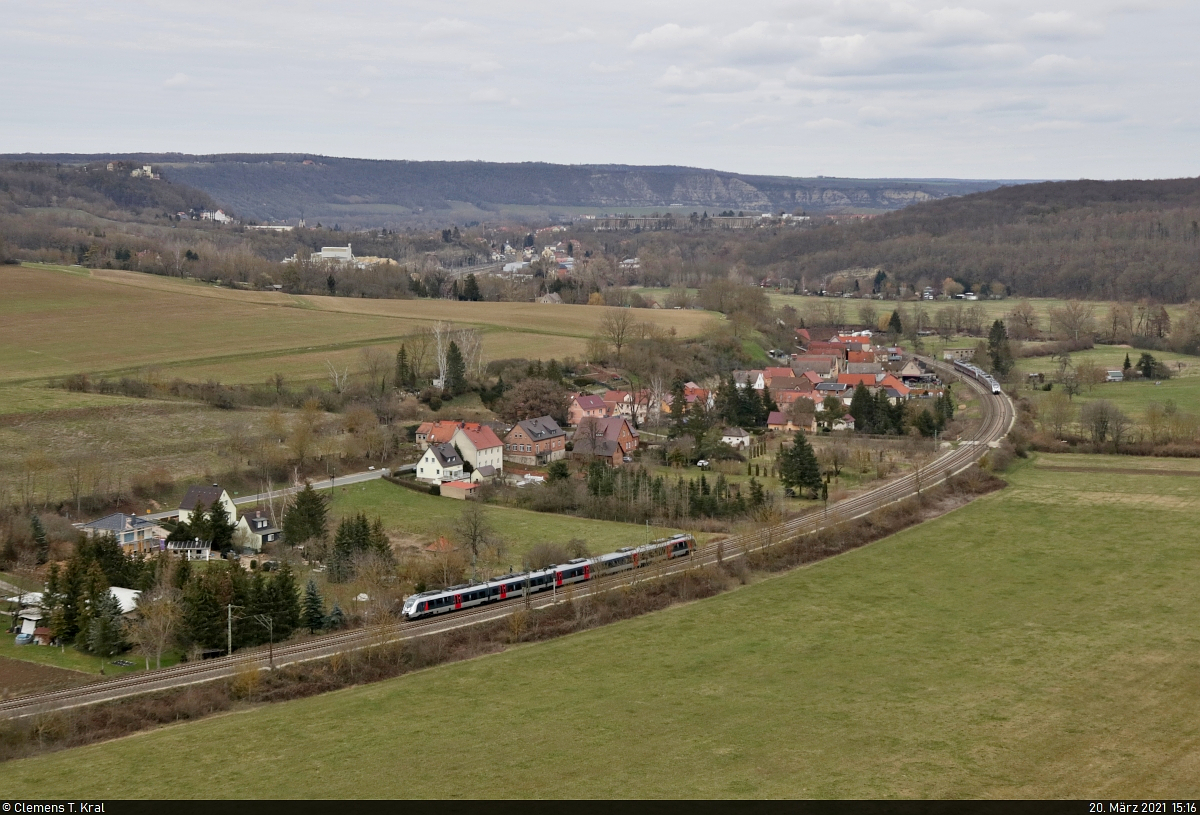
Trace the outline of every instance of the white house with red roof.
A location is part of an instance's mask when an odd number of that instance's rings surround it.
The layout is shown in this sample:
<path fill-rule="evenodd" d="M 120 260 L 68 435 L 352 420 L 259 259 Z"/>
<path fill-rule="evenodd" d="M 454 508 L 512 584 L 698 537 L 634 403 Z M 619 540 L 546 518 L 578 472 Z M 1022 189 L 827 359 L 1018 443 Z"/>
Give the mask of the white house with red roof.
<path fill-rule="evenodd" d="M 492 468 L 492 476 L 502 472 L 503 464 L 504 444 L 489 426 L 472 423 L 460 423 L 451 439 L 451 443 L 462 455 L 463 460 L 470 465 L 473 470 L 482 470 L 486 473 L 486 468 Z"/>

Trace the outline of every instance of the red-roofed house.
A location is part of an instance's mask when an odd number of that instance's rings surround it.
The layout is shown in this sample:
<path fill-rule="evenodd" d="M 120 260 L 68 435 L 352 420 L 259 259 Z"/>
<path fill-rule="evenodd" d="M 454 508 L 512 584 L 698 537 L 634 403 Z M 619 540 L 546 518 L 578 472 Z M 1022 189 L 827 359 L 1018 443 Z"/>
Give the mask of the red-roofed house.
<path fill-rule="evenodd" d="M 795 432 L 800 431 L 815 432 L 816 428 L 815 413 L 808 427 L 796 424 L 794 420 L 788 417 L 786 413 L 781 411 L 774 411 L 769 414 L 767 424 L 768 431 L 785 432 Z"/>
<path fill-rule="evenodd" d="M 480 470 L 487 467 L 493 467 L 493 475 L 502 472 L 503 466 L 504 444 L 490 427 L 474 423 L 460 423 L 451 439 L 451 443 L 460 451 L 465 462 L 471 465 L 472 470 Z"/>
<path fill-rule="evenodd" d="M 805 328 L 796 328 L 795 332 L 798 342 L 806 346 L 811 340 L 810 332 Z"/>
<path fill-rule="evenodd" d="M 647 421 L 650 399 L 649 391 L 641 391 L 636 393 L 627 391 L 616 391 L 610 390 L 604 395 L 603 400 L 607 409 L 607 416 L 622 416 L 633 419 L 640 423 Z"/>
<path fill-rule="evenodd" d="M 852 363 L 873 363 L 877 361 L 875 353 L 871 351 L 849 350 L 847 353 L 847 362 Z"/>
<path fill-rule="evenodd" d="M 572 426 L 578 426 L 581 420 L 585 418 L 603 418 L 609 415 L 609 408 L 603 397 L 597 395 L 581 394 L 576 395 L 572 400 L 567 412 L 567 423 Z"/>
<path fill-rule="evenodd" d="M 813 371 L 823 376 L 835 376 L 842 371 L 843 357 L 839 355 L 805 355 L 794 359 L 792 366 L 793 370 L 798 375 L 808 371 Z"/>
<path fill-rule="evenodd" d="M 815 341 L 809 343 L 807 350 L 809 355 L 824 355 L 835 356 L 844 360 L 847 349 L 844 343 L 834 342 L 823 342 Z"/>
<path fill-rule="evenodd" d="M 879 387 L 884 388 L 890 400 L 893 404 L 899 401 L 907 400 L 910 397 L 911 389 L 893 374 L 886 374 L 879 383 Z"/>
<path fill-rule="evenodd" d="M 763 373 L 763 379 L 767 388 L 771 388 L 773 380 L 781 378 L 790 378 L 795 375 L 791 367 L 767 367 Z"/>
<path fill-rule="evenodd" d="M 874 388 L 878 383 L 878 379 L 879 375 L 871 373 L 861 374 L 847 374 L 839 374 L 836 381 L 840 384 L 843 384 L 854 390 L 860 383 L 869 388 Z"/>
<path fill-rule="evenodd" d="M 430 445 L 450 442 L 459 428 L 469 428 L 477 430 L 482 426 L 478 423 L 443 420 L 423 423 L 418 427 L 416 435 L 416 442 L 423 449 L 427 449 Z"/>

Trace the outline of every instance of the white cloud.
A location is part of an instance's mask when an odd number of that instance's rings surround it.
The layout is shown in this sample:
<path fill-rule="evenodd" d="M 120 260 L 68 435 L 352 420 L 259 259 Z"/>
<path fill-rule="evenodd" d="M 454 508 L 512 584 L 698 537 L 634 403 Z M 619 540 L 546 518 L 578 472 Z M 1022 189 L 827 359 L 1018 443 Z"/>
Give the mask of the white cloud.
<path fill-rule="evenodd" d="M 822 118 L 805 122 L 803 126 L 807 129 L 816 130 L 833 130 L 844 129 L 849 125 L 846 122 L 839 119 L 828 117 L 822 117 Z"/>
<path fill-rule="evenodd" d="M 733 93 L 754 89 L 759 83 L 758 78 L 750 72 L 729 68 L 716 68 L 704 70 L 687 70 L 672 64 L 653 85 L 658 89 L 674 93 L 698 94 L 709 93 Z"/>
<path fill-rule="evenodd" d="M 761 114 L 750 117 L 730 126 L 730 130 L 737 130 L 753 128 L 760 128 L 772 126 L 785 121 L 784 116 Z"/>
<path fill-rule="evenodd" d="M 0 151 L 159 148 L 195 152 L 289 149 L 384 158 L 450 158 L 687 164 L 780 174 L 968 175 L 1036 177 L 1189 174 L 1198 121 L 1186 102 L 1199 92 L 1200 3 L 1181 0 L 769 0 L 764 3 L 669 2 L 574 5 L 465 0 L 451 7 L 360 0 L 290 6 L 217 0 L 198 6 L 111 1 L 100 11 L 75 11 L 70 4 L 7 4 L 0 30 L 0 69 L 23 80 L 0 84 L 0 107 L 22 113 L 0 131 Z M 165 115 L 137 124 L 102 101 L 111 87 L 155 91 Z M 506 115 L 529 94 L 561 111 L 552 128 L 515 128 Z M 779 150 L 799 134 L 823 141 L 818 168 L 804 151 Z M 87 131 L 62 131 L 59 111 L 77 109 L 90 121 Z M 342 117 L 311 116 L 313 87 Z M 344 128 L 344 116 L 371 122 L 370 128 Z"/>
<path fill-rule="evenodd" d="M 546 39 L 549 43 L 560 44 L 587 42 L 594 41 L 598 39 L 597 33 L 589 28 L 583 27 L 572 30 L 549 34 Z"/>
<path fill-rule="evenodd" d="M 497 88 L 485 88 L 473 91 L 469 96 L 470 101 L 483 104 L 515 104 L 516 99 Z"/>
<path fill-rule="evenodd" d="M 896 120 L 896 116 L 888 108 L 876 105 L 869 105 L 858 108 L 858 120 L 864 124 L 874 126 L 881 126 L 889 124 Z"/>
<path fill-rule="evenodd" d="M 712 38 L 706 27 L 685 28 L 675 23 L 668 23 L 657 27 L 648 32 L 637 35 L 629 45 L 629 49 L 635 51 L 662 51 L 689 48 L 711 43 Z"/>
<path fill-rule="evenodd" d="M 479 26 L 459 19 L 442 17 L 431 21 L 420 27 L 420 34 L 428 38 L 448 38 L 463 37 L 476 34 L 481 30 Z"/>
<path fill-rule="evenodd" d="M 1069 57 L 1061 54 L 1048 54 L 1034 60 L 1030 67 L 1032 72 L 1039 75 L 1061 78 L 1068 78 L 1081 77 L 1092 72 L 1094 67 L 1090 59 Z"/>
<path fill-rule="evenodd" d="M 633 68 L 635 63 L 627 60 L 622 62 L 606 65 L 593 61 L 589 63 L 589 70 L 603 74 L 609 74 L 625 72 Z"/>
<path fill-rule="evenodd" d="M 1104 25 L 1098 21 L 1081 19 L 1073 13 L 1065 11 L 1037 12 L 1023 20 L 1020 29 L 1028 36 L 1044 39 L 1076 39 L 1100 36 L 1104 30 Z"/>

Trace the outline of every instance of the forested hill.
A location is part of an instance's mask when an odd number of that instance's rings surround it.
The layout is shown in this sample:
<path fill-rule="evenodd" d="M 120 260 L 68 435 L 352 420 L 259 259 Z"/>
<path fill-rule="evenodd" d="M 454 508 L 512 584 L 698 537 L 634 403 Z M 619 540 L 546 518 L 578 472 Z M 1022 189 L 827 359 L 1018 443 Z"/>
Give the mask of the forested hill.
<path fill-rule="evenodd" d="M 196 209 L 211 210 L 218 206 L 211 196 L 187 185 L 158 179 L 132 177 L 133 162 L 117 166 L 110 172 L 102 162 L 81 166 L 34 162 L 7 162 L 0 160 L 0 212 L 13 213 L 25 208 L 59 210 L 70 209 L 85 210 L 97 215 L 122 219 L 155 218 Z"/>
<path fill-rule="evenodd" d="M 152 163 L 170 178 L 204 191 L 245 217 L 269 221 L 305 219 L 361 227 L 424 223 L 435 224 L 524 216 L 533 219 L 591 211 L 622 212 L 628 210 L 678 206 L 710 211 L 806 211 L 814 214 L 848 211 L 888 211 L 920 202 L 995 188 L 1001 182 L 987 181 L 802 178 L 758 176 L 674 166 L 646 167 L 623 165 L 559 165 L 543 163 L 437 162 L 366 160 L 292 154 L 234 154 L 199 156 L 176 154 L 83 155 L 63 154 L 3 158 L 82 164 L 115 159 Z"/>
<path fill-rule="evenodd" d="M 832 280 L 841 269 L 881 268 L 897 281 L 919 286 L 938 285 L 947 277 L 976 290 L 992 283 L 1024 295 L 1181 302 L 1200 297 L 1200 178 L 1145 181 L 1092 181 L 1050 182 L 1006 187 L 956 198 L 919 204 L 853 225 L 830 225 L 800 232 L 780 233 L 768 252 L 791 273 L 805 275 L 809 281 Z"/>

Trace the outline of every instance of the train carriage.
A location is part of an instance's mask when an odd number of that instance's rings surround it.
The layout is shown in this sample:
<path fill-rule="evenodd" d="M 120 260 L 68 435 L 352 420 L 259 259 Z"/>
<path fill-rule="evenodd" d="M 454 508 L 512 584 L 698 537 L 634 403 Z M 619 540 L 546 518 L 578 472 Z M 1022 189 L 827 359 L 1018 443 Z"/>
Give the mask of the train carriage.
<path fill-rule="evenodd" d="M 604 575 L 643 567 L 659 559 L 672 559 L 689 556 L 695 551 L 695 540 L 691 535 L 683 534 L 649 543 L 639 547 L 625 547 L 614 552 L 594 558 L 576 558 L 567 563 L 527 573 L 504 575 L 483 583 L 460 585 L 443 590 L 422 592 L 406 598 L 402 607 L 402 616 L 409 621 L 521 597 L 563 586 L 588 581 Z"/>

